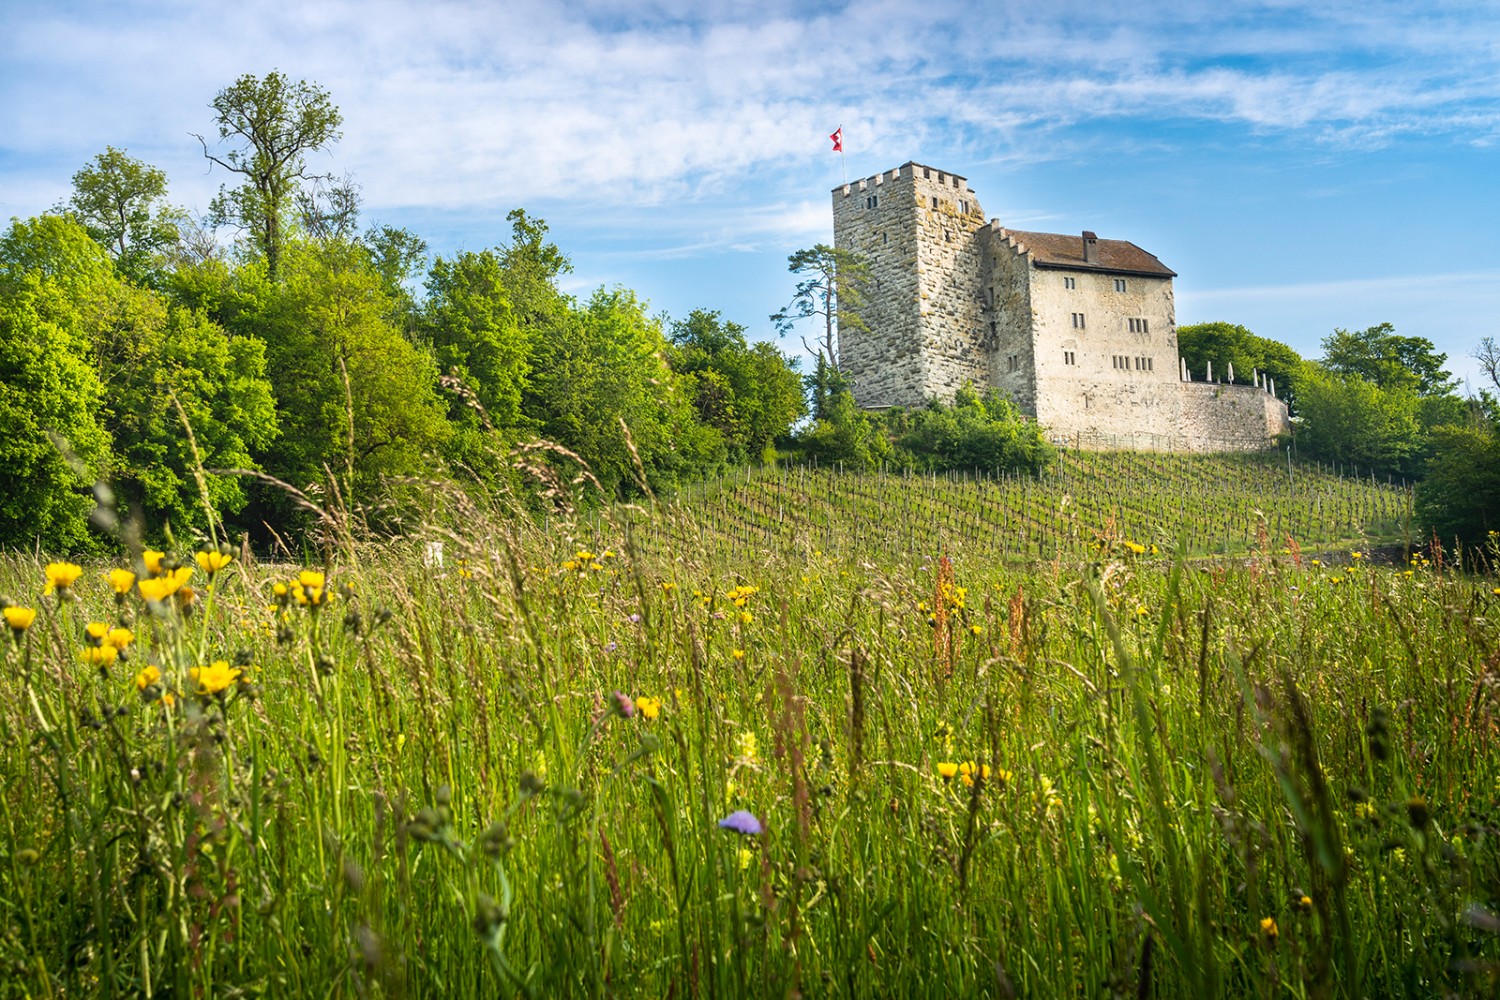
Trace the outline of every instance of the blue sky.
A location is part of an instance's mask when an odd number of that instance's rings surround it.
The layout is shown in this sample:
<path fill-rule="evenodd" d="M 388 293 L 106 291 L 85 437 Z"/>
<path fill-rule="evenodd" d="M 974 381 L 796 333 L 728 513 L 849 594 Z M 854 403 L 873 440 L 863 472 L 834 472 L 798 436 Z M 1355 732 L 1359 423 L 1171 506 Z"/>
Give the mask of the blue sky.
<path fill-rule="evenodd" d="M 314 169 L 351 174 L 363 188 L 366 220 L 409 227 L 441 254 L 503 242 L 514 206 L 546 220 L 575 265 L 570 291 L 623 283 L 672 316 L 711 307 L 762 337 L 793 286 L 784 264 L 792 249 L 831 239 L 831 188 L 913 159 L 968 177 L 987 214 L 1014 228 L 1072 233 L 1084 229 L 1145 246 L 1176 271 L 1179 323 L 1228 319 L 1314 356 L 1329 331 L 1391 321 L 1401 333 L 1432 338 L 1461 376 L 1476 372 L 1468 355 L 1481 336 L 1500 336 L 1500 9 L 1495 2 L 1135 2 L 815 3 L 692 0 L 472 3 L 163 0 L 32 3 L 0 3 L 0 218 L 35 215 L 67 197 L 72 174 L 110 144 L 167 170 L 173 201 L 201 212 L 226 176 L 208 169 L 192 133 L 211 133 L 210 100 L 241 74 L 278 70 L 325 86 L 345 115 L 343 141 L 312 159 Z M 830 151 L 827 133 L 844 126 L 846 163 Z"/>

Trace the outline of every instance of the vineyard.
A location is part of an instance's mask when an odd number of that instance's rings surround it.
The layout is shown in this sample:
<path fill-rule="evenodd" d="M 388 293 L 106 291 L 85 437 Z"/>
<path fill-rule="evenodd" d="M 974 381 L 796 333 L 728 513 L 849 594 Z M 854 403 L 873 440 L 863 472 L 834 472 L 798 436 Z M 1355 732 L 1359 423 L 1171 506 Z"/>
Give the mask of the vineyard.
<path fill-rule="evenodd" d="M 930 476 L 896 473 L 853 474 L 827 468 L 750 470 L 701 485 L 672 500 L 667 510 L 631 519 L 640 546 L 659 553 L 680 550 L 732 553 L 804 554 L 815 549 L 879 563 L 939 552 L 959 561 L 994 562 L 1093 558 L 1104 548 L 1128 543 L 1198 555 L 1234 555 L 1295 544 L 1303 548 L 1412 543 L 1411 488 L 1271 456 L 1195 456 L 1146 453 L 1068 452 L 1053 470 L 1036 477 L 1010 474 Z"/>

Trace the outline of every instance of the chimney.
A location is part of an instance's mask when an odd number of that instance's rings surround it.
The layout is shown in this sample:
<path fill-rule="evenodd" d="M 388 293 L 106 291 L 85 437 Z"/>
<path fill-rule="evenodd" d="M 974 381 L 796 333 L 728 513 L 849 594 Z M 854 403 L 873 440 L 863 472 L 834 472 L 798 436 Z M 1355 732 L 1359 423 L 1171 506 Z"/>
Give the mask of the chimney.
<path fill-rule="evenodd" d="M 1083 251 L 1083 256 L 1085 263 L 1094 264 L 1099 264 L 1097 242 L 1097 237 L 1095 233 L 1091 231 L 1083 231 L 1082 235 Z"/>

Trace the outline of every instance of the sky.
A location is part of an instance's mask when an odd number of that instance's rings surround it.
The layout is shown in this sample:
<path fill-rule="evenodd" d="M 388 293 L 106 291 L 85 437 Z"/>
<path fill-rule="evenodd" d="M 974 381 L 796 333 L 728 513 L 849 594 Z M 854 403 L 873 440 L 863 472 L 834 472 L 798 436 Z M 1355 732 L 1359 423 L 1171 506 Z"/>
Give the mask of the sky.
<path fill-rule="evenodd" d="M 673 319 L 699 308 L 716 310 L 757 338 L 776 339 L 768 319 L 792 294 L 787 255 L 832 237 L 831 189 L 912 160 L 967 177 L 987 215 L 1014 229 L 1075 233 L 1086 229 L 1143 246 L 1176 271 L 1177 322 L 1233 321 L 1315 357 L 1325 335 L 1385 323 L 1436 343 L 1457 375 L 1479 381 L 1470 353 L 1482 336 L 1500 336 L 1500 2 L 1048 0 L 819 3 L 802 0 L 555 0 L 548 2 L 169 0 L 0 0 L 0 219 L 37 215 L 69 197 L 72 175 L 110 145 L 167 171 L 172 201 L 200 214 L 229 175 L 209 167 L 195 133 L 213 139 L 212 98 L 242 75 L 279 71 L 324 87 L 344 116 L 341 141 L 310 157 L 310 169 L 351 176 L 361 189 L 365 222 L 407 227 L 443 256 L 505 243 L 513 207 L 545 220 L 574 267 L 565 287 L 583 297 L 599 286 L 625 285 Z M 834 154 L 827 135 L 842 125 L 845 155 Z"/>

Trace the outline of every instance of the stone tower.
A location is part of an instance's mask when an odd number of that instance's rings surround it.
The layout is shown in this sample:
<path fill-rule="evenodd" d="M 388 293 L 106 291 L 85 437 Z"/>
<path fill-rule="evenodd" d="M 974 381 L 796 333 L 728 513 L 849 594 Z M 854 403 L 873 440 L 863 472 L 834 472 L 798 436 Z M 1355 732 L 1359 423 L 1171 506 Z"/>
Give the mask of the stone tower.
<path fill-rule="evenodd" d="M 833 189 L 835 247 L 864 255 L 870 266 L 863 319 L 869 330 L 840 330 L 840 367 L 850 382 L 856 401 L 864 408 L 904 405 L 931 398 L 949 399 L 966 381 L 982 387 L 991 383 L 990 326 L 984 301 L 977 293 L 979 275 L 985 271 L 982 243 L 974 235 L 986 225 L 983 211 L 964 177 L 911 162 L 898 168 Z"/>

